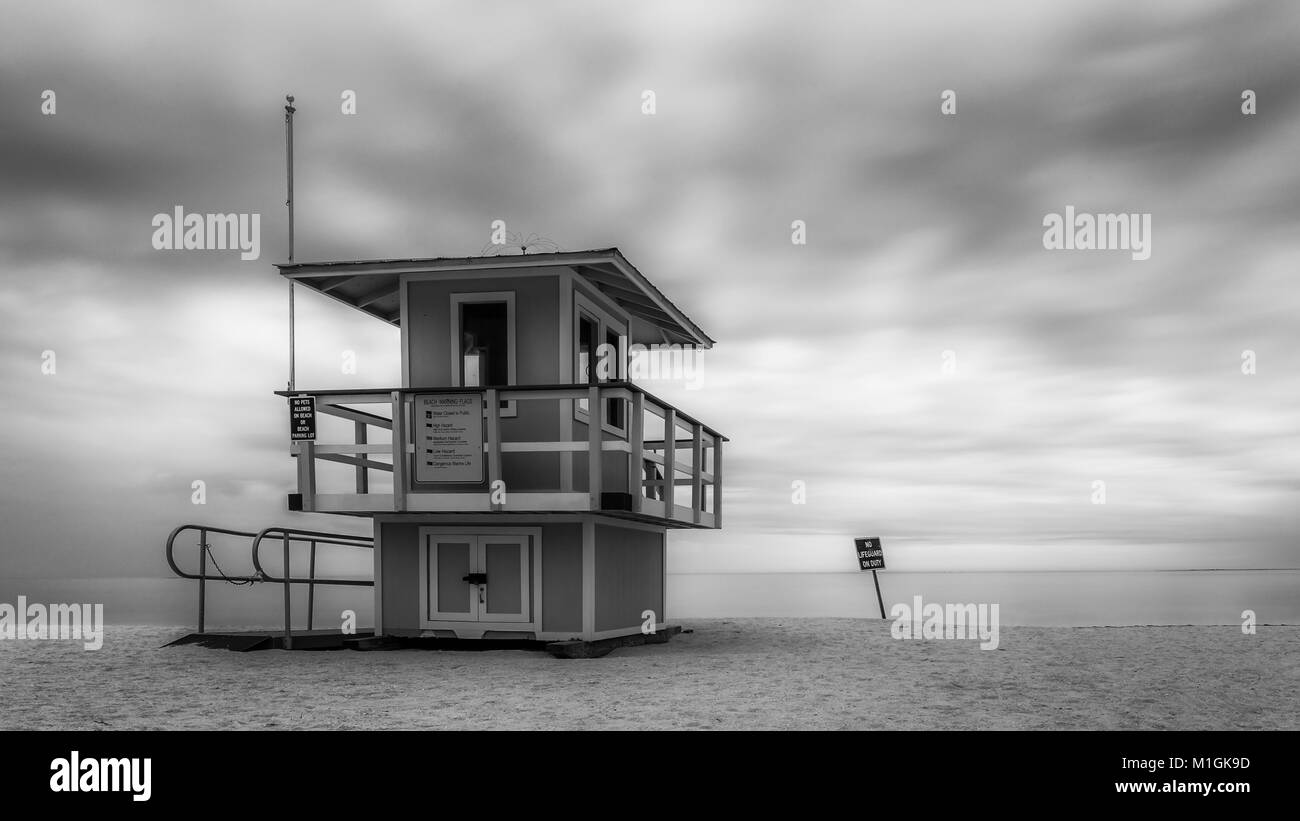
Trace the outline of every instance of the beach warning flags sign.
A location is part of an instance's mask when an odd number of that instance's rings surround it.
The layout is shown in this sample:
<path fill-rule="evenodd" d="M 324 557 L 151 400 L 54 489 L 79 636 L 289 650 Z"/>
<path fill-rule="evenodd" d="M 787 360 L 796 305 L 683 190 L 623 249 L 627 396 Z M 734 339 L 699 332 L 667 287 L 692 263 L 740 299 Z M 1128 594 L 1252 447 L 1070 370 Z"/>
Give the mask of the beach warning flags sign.
<path fill-rule="evenodd" d="M 310 440 L 316 440 L 316 416 L 315 397 L 307 395 L 290 396 L 291 426 L 291 441 Z"/>

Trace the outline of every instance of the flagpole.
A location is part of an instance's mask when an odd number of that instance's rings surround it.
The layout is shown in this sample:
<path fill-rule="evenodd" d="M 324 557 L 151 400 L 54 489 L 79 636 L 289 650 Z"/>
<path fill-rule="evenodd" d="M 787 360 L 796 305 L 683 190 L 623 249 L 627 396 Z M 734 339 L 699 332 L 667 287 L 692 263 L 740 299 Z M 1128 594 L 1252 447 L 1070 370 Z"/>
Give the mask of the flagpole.
<path fill-rule="evenodd" d="M 293 192 L 293 115 L 296 109 L 293 105 L 294 99 L 293 95 L 286 95 L 285 115 L 286 133 L 287 202 L 288 212 L 288 263 L 294 262 L 294 215 Z M 289 367 L 288 390 L 295 391 L 295 308 L 294 301 L 295 293 L 294 282 L 290 278 L 289 287 Z"/>

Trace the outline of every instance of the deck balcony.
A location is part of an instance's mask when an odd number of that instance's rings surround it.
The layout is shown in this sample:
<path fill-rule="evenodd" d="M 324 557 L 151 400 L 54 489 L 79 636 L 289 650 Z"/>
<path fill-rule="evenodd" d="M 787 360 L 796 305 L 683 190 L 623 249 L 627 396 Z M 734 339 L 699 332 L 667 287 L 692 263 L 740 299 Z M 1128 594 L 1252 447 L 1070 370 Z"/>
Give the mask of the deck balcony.
<path fill-rule="evenodd" d="M 291 453 L 297 460 L 297 492 L 288 497 L 291 510 L 371 516 L 386 513 L 594 513 L 679 528 L 721 528 L 722 435 L 628 381 L 585 385 L 424 388 L 276 392 L 282 396 L 313 396 L 318 421 L 316 439 L 292 442 Z"/>

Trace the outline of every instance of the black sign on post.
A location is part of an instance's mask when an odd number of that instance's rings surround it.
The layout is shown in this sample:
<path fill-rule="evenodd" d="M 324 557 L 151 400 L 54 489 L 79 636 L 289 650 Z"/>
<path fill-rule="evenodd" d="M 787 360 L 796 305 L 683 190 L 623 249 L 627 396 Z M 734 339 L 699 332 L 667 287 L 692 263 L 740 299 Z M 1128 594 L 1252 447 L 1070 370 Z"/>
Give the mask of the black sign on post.
<path fill-rule="evenodd" d="M 875 586 L 882 620 L 886 618 L 877 572 L 878 570 L 885 569 L 882 540 L 878 537 L 856 538 L 855 541 L 857 557 L 862 571 L 871 570 Z"/>
<path fill-rule="evenodd" d="M 855 539 L 855 545 L 857 549 L 857 554 L 861 570 L 876 570 L 885 569 L 885 565 L 881 540 L 874 538 L 861 538 Z"/>
<path fill-rule="evenodd" d="M 315 400 L 313 396 L 302 395 L 290 397 L 291 425 L 291 441 L 312 440 L 316 439 L 316 415 Z"/>

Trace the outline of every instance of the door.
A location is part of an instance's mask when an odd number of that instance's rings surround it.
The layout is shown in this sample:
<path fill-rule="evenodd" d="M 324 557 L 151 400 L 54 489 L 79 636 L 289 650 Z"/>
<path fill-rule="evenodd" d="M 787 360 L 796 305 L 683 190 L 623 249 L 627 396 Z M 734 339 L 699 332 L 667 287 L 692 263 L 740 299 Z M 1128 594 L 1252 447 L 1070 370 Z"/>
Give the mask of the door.
<path fill-rule="evenodd" d="M 530 618 L 528 540 L 526 536 L 508 535 L 428 535 L 426 546 L 428 620 L 433 621 L 505 622 L 529 622 Z"/>
<path fill-rule="evenodd" d="M 478 536 L 478 555 L 480 572 L 486 577 L 485 583 L 479 585 L 478 620 L 497 622 L 529 622 L 529 598 L 527 538 L 518 536 L 491 536 Z"/>
<path fill-rule="evenodd" d="M 426 581 L 428 593 L 428 611 L 427 616 L 428 620 L 476 621 L 478 610 L 478 586 L 468 583 L 477 557 L 477 537 L 465 535 L 435 536 L 431 534 L 428 538 L 427 549 L 428 553 L 427 564 L 429 577 Z"/>

